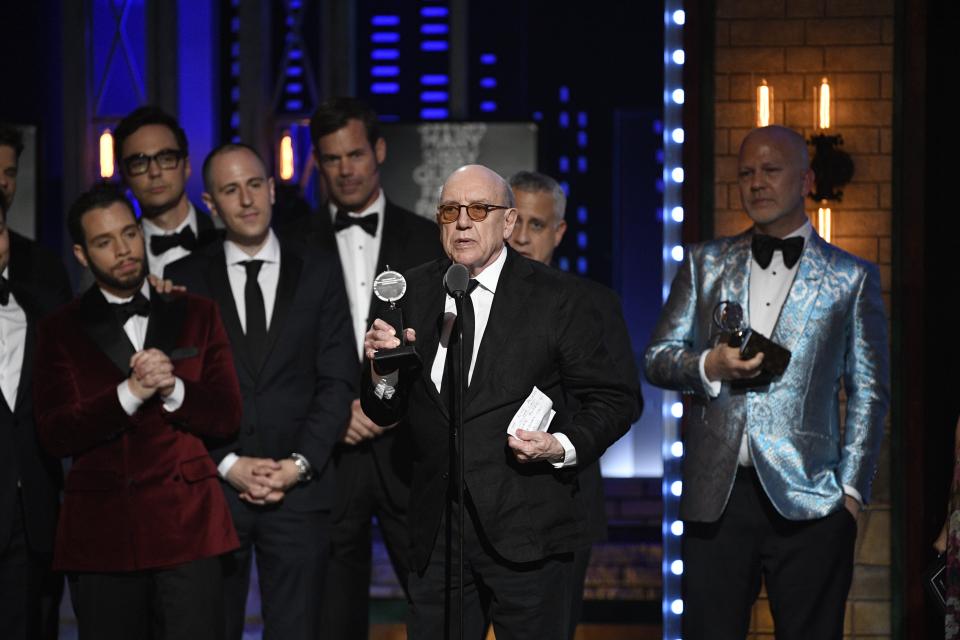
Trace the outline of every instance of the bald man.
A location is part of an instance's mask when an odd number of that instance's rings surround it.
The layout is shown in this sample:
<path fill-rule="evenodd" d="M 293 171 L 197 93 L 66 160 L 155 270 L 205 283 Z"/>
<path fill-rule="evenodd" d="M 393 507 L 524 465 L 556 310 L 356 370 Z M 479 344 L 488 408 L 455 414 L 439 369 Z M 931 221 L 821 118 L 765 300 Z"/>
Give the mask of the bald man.
<path fill-rule="evenodd" d="M 755 225 L 740 235 L 689 246 L 645 356 L 645 371 L 652 384 L 689 393 L 695 406 L 688 413 L 684 436 L 683 489 L 679 513 L 685 523 L 683 549 L 684 638 L 745 638 L 751 609 L 764 579 L 778 639 L 841 639 L 846 598 L 851 581 L 857 516 L 870 495 L 889 400 L 886 322 L 877 267 L 828 244 L 811 228 L 803 203 L 813 184 L 805 140 L 785 127 L 771 126 L 754 130 L 745 137 L 739 152 L 739 186 L 743 208 Z M 764 354 L 748 357 L 718 338 L 712 316 L 721 303 L 739 303 L 751 328 L 791 351 L 790 363 L 780 376 L 763 369 Z M 847 399 L 844 425 L 840 425 L 839 390 L 842 383 Z"/>
<path fill-rule="evenodd" d="M 575 278 L 519 255 L 505 245 L 518 217 L 513 196 L 505 180 L 486 167 L 471 164 L 454 172 L 444 184 L 436 213 L 446 257 L 407 271 L 407 292 L 401 303 L 408 331 L 424 362 L 419 370 L 403 369 L 381 378 L 369 370 L 361 400 L 364 411 L 377 425 L 388 426 L 405 417 L 413 436 L 413 471 L 409 516 L 413 558 L 408 584 L 412 605 L 407 634 L 415 640 L 454 637 L 459 615 L 455 560 L 459 554 L 458 533 L 463 533 L 465 638 L 483 638 L 489 620 L 500 638 L 564 638 L 568 631 L 573 552 L 590 544 L 584 506 L 579 496 L 578 468 L 592 464 L 628 428 L 637 415 L 636 394 L 630 382 L 622 379 L 605 344 L 600 316 L 591 306 L 579 304 L 584 294 Z M 444 275 L 453 261 L 466 267 L 471 278 L 463 304 L 465 361 L 462 373 L 447 359 L 448 344 L 456 348 L 456 304 L 443 290 Z M 547 432 L 518 430 L 515 437 L 507 434 L 509 424 L 535 386 L 551 399 L 556 413 Z M 461 503 L 449 438 L 457 384 L 465 386 L 463 405 L 464 497 Z M 378 319 L 365 337 L 365 356 L 398 345 L 395 329 Z M 459 509 L 465 510 L 463 531 L 458 531 Z"/>

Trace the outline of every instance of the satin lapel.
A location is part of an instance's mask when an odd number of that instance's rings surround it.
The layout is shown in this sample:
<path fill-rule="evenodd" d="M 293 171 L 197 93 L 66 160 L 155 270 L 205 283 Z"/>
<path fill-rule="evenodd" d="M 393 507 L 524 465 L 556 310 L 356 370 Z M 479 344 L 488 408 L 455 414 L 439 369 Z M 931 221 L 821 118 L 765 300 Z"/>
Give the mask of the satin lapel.
<path fill-rule="evenodd" d="M 417 307 L 420 311 L 415 318 L 405 318 L 405 322 L 417 331 L 418 337 L 417 343 L 423 366 L 421 373 L 428 396 L 437 404 L 444 416 L 448 416 L 448 410 L 431 378 L 431 372 L 438 350 L 440 338 L 440 329 L 445 306 L 446 293 L 443 287 L 443 275 L 450 261 L 438 261 L 436 270 L 428 277 L 423 289 L 417 295 Z"/>
<path fill-rule="evenodd" d="M 733 239 L 732 243 L 723 259 L 723 271 L 720 284 L 721 295 L 717 303 L 726 301 L 739 303 L 749 321 L 749 279 L 751 263 L 751 233 L 749 231 Z"/>
<path fill-rule="evenodd" d="M 529 264 L 519 258 L 518 254 L 507 248 L 508 254 L 497 287 L 487 324 L 478 351 L 473 373 L 464 403 L 465 411 L 469 409 L 471 404 L 484 389 L 488 393 L 493 386 L 484 382 L 496 379 L 498 366 L 510 364 L 510 360 L 503 352 L 504 347 L 517 337 L 517 328 L 535 326 L 524 317 L 527 313 L 527 300 L 532 290 L 528 279 L 533 272 Z M 505 371 L 500 375 L 508 375 Z"/>
<path fill-rule="evenodd" d="M 186 309 L 187 305 L 186 300 L 183 296 L 172 297 L 159 294 L 155 289 L 151 288 L 151 310 L 144 344 L 146 348 L 156 348 L 168 355 L 173 351 L 182 332 L 187 313 Z"/>
<path fill-rule="evenodd" d="M 786 301 L 782 308 L 771 337 L 776 342 L 789 350 L 793 351 L 801 335 L 813 309 L 823 281 L 823 276 L 831 266 L 831 261 L 826 251 L 826 243 L 813 231 L 810 236 L 801 255 L 799 266 Z"/>
<path fill-rule="evenodd" d="M 259 366 L 260 371 L 269 359 L 277 340 L 283 329 L 283 325 L 289 314 L 295 295 L 303 265 L 302 258 L 292 251 L 281 248 L 281 257 L 278 287 L 273 311 L 269 327 L 263 359 Z"/>
<path fill-rule="evenodd" d="M 133 346 L 108 303 L 95 284 L 85 293 L 80 303 L 81 323 L 85 332 L 118 369 L 122 373 L 126 376 L 130 372 L 129 362 L 135 351 Z"/>
<path fill-rule="evenodd" d="M 222 320 L 230 341 L 235 359 L 240 361 L 251 377 L 255 377 L 256 371 L 246 347 L 245 337 L 241 325 L 227 274 L 225 259 L 221 243 L 220 249 L 211 256 L 205 276 L 211 296 L 217 301 L 220 307 Z"/>

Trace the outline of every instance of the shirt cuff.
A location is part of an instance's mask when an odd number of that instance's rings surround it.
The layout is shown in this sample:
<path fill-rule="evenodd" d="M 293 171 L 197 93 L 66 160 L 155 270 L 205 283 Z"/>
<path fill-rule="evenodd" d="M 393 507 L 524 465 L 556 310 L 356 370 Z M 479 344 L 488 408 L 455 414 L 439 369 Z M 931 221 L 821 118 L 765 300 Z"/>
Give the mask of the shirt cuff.
<path fill-rule="evenodd" d="M 128 416 L 132 416 L 140 407 L 144 402 L 132 393 L 128 385 L 128 379 L 124 379 L 117 387 L 117 391 L 118 399 L 123 409 Z"/>
<path fill-rule="evenodd" d="M 705 360 L 710 350 L 705 350 L 701 355 L 699 359 L 699 373 L 703 384 L 709 397 L 715 398 L 720 394 L 722 383 L 721 381 L 711 381 L 707 378 L 705 370 Z"/>
<path fill-rule="evenodd" d="M 375 372 L 372 372 L 372 380 L 374 384 L 373 392 L 378 399 L 385 400 L 389 400 L 394 396 L 399 379 L 399 370 L 390 373 L 384 376 L 381 376 Z"/>
<path fill-rule="evenodd" d="M 859 504 L 861 508 L 864 506 L 862 496 L 857 489 L 849 485 L 843 484 L 842 486 L 845 494 L 850 496 L 854 498 Z"/>
<path fill-rule="evenodd" d="M 185 398 L 185 387 L 183 381 L 178 377 L 176 376 L 173 391 L 167 397 L 163 399 L 163 408 L 168 412 L 176 412 L 182 405 Z"/>
<path fill-rule="evenodd" d="M 220 476 L 225 479 L 229 471 L 239 458 L 237 454 L 231 452 L 226 454 L 217 467 Z"/>
<path fill-rule="evenodd" d="M 561 462 L 552 462 L 553 467 L 557 469 L 574 466 L 577 464 L 577 456 L 575 448 L 567 436 L 561 433 L 554 433 L 553 435 L 563 447 L 565 453 L 564 458 Z"/>

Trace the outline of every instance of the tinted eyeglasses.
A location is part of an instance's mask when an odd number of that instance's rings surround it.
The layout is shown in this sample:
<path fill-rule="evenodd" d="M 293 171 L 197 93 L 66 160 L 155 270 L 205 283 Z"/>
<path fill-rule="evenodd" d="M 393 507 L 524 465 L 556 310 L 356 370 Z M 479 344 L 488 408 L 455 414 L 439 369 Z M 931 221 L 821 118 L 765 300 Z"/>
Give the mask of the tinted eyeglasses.
<path fill-rule="evenodd" d="M 128 176 L 135 176 L 143 174 L 149 170 L 149 166 L 151 162 L 156 162 L 157 166 L 162 170 L 171 170 L 177 168 L 181 160 L 185 155 L 183 151 L 172 149 L 164 149 L 152 155 L 140 154 L 129 156 L 123 159 L 123 162 Z"/>
<path fill-rule="evenodd" d="M 461 208 L 466 208 L 467 214 L 470 219 L 477 222 L 482 221 L 486 218 L 491 211 L 503 209 L 509 209 L 510 207 L 502 205 L 496 205 L 481 203 L 471 203 L 466 205 L 449 203 L 439 205 L 437 209 L 437 218 L 439 223 L 443 224 L 447 224 L 455 222 L 459 218 Z"/>

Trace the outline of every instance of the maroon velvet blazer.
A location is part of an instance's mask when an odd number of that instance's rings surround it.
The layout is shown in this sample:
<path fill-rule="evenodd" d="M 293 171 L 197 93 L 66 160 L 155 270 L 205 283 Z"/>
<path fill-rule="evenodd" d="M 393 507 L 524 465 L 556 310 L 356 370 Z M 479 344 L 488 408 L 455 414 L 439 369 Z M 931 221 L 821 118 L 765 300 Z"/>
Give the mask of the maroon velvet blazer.
<path fill-rule="evenodd" d="M 54 553 L 54 569 L 72 571 L 118 572 L 167 567 L 237 549 L 238 541 L 215 467 L 202 438 L 226 438 L 238 431 L 241 402 L 230 346 L 215 303 L 193 295 L 163 296 L 152 290 L 150 315 L 145 346 L 161 349 L 174 360 L 175 373 L 185 385 L 184 404 L 175 412 L 164 411 L 159 397 L 150 398 L 133 416 L 126 415 L 117 398 L 117 385 L 129 376 L 129 360 L 134 350 L 112 309 L 96 286 L 41 323 L 38 327 L 34 390 L 36 424 L 41 445 L 55 456 L 74 458 L 66 479 Z"/>

